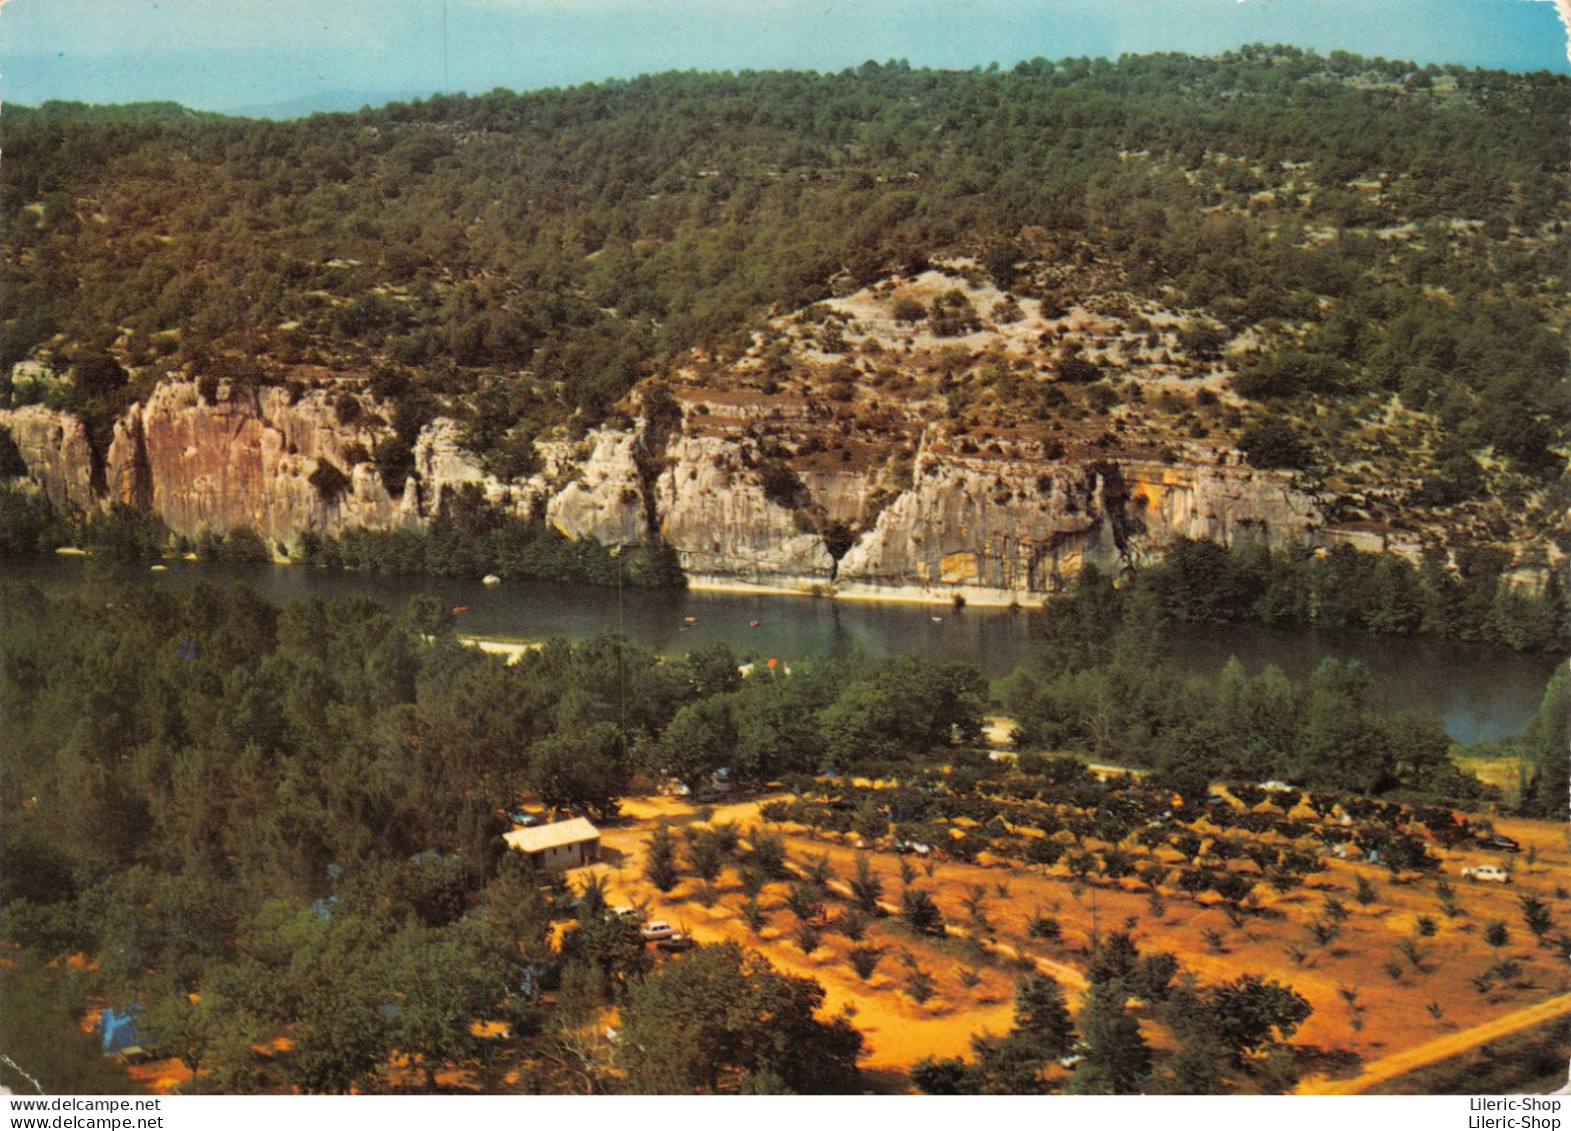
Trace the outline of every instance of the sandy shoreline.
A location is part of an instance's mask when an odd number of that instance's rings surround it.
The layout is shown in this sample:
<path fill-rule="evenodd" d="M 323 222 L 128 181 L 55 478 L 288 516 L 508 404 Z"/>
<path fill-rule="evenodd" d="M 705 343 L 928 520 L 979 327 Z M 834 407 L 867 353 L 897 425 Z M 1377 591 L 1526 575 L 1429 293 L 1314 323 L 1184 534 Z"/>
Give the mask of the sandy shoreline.
<path fill-rule="evenodd" d="M 454 638 L 464 646 L 477 648 L 481 651 L 490 654 L 505 656 L 508 664 L 516 663 L 525 653 L 542 649 L 545 642 L 537 641 L 517 641 L 474 635 L 458 635 Z"/>
<path fill-rule="evenodd" d="M 968 606 L 996 608 L 1031 608 L 1041 606 L 1050 596 L 1038 593 L 1022 594 L 1017 592 L 965 586 L 954 586 L 939 590 L 917 586 L 876 586 L 854 584 L 843 587 L 815 583 L 803 586 L 736 581 L 705 575 L 689 576 L 687 588 L 694 591 L 802 597 L 825 600 L 897 603 L 953 607 L 957 596 Z"/>

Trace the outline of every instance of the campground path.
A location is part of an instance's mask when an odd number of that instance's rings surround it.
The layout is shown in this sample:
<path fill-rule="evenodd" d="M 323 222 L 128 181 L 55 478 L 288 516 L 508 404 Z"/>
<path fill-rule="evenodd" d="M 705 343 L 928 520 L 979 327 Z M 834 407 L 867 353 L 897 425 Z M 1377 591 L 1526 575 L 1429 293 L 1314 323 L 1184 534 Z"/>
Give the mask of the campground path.
<path fill-rule="evenodd" d="M 1345 1095 L 1358 1094 L 1372 1086 L 1463 1053 L 1483 1043 L 1527 1029 L 1571 1013 L 1571 993 L 1564 993 L 1488 1022 L 1438 1038 L 1366 1064 L 1358 1076 L 1342 1080 L 1327 1080 L 1321 1077 L 1308 1078 L 1298 1088 L 1299 1094 Z"/>

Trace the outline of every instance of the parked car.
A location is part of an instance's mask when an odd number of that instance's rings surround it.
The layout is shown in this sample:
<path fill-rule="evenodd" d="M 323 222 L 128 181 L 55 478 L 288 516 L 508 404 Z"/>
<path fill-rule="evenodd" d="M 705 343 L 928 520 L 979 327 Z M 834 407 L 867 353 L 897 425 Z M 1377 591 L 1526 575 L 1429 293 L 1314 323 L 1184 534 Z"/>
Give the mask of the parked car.
<path fill-rule="evenodd" d="M 697 945 L 695 940 L 684 934 L 678 932 L 657 941 L 655 945 L 659 950 L 670 953 L 678 953 L 692 949 Z"/>
<path fill-rule="evenodd" d="M 653 920 L 640 926 L 640 934 L 647 941 L 655 942 L 672 937 L 677 931 L 667 922 L 663 920 Z"/>
<path fill-rule="evenodd" d="M 894 847 L 898 854 L 925 856 L 929 855 L 932 849 L 928 844 L 901 839 L 897 839 L 894 843 Z"/>
<path fill-rule="evenodd" d="M 1461 869 L 1461 876 L 1473 882 L 1511 883 L 1511 876 L 1505 869 L 1493 864 L 1465 867 Z"/>
<path fill-rule="evenodd" d="M 1517 853 L 1521 851 L 1521 844 L 1514 839 L 1500 834 L 1487 834 L 1476 837 L 1475 843 L 1482 848 L 1511 853 Z"/>

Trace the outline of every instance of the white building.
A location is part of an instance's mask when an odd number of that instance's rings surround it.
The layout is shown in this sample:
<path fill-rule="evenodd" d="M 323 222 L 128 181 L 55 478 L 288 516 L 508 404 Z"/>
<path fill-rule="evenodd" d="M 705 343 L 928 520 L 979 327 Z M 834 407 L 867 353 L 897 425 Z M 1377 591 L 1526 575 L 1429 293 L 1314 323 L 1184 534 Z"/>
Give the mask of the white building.
<path fill-rule="evenodd" d="M 569 869 L 596 862 L 599 858 L 600 832 L 585 818 L 581 817 L 531 828 L 517 829 L 504 835 L 503 839 L 510 848 L 523 852 L 541 867 L 551 869 Z"/>

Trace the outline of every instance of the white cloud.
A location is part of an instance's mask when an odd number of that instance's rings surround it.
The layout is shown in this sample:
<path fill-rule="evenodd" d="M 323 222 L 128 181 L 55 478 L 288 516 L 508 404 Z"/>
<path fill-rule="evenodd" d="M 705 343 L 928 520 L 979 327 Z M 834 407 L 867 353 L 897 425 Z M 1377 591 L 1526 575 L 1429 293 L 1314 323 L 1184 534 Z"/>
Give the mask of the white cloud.
<path fill-rule="evenodd" d="M 1567 59 L 1571 62 L 1571 0 L 1546 0 L 1553 4 L 1567 35 Z"/>

